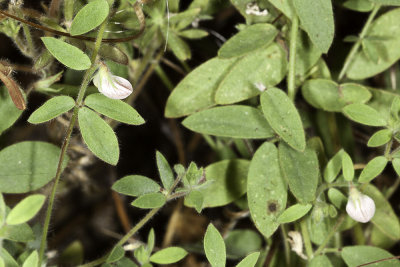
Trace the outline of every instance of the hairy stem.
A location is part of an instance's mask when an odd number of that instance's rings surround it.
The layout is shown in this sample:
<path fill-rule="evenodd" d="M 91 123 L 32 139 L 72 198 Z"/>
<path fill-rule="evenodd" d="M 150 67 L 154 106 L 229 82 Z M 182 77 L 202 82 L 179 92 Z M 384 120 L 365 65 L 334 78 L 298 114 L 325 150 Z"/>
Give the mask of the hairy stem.
<path fill-rule="evenodd" d="M 289 98 L 293 101 L 294 101 L 296 92 L 295 93 L 296 88 L 295 87 L 296 69 L 295 67 L 296 55 L 297 37 L 298 33 L 299 21 L 298 17 L 294 15 L 292 21 L 290 36 L 289 60 L 289 68 L 287 80 L 288 94 Z"/>
<path fill-rule="evenodd" d="M 309 235 L 308 229 L 307 227 L 307 223 L 305 218 L 303 218 L 300 222 L 300 226 L 305 248 L 307 257 L 308 257 L 308 260 L 311 260 L 313 257 L 313 251 L 311 241 Z"/>
<path fill-rule="evenodd" d="M 381 6 L 382 5 L 376 4 L 374 8 L 371 12 L 361 32 L 357 41 L 353 46 L 350 51 L 341 70 L 338 78 L 338 82 L 339 82 L 343 79 L 347 72 L 349 67 L 355 56 L 360 46 L 363 39 L 366 35 L 372 22 L 378 11 Z"/>
<path fill-rule="evenodd" d="M 41 243 L 39 253 L 39 266 L 41 266 L 43 260 L 49 226 L 54 203 L 57 188 L 63 169 L 62 165 L 67 152 L 71 136 L 78 116 L 78 112 L 83 102 L 83 98 L 85 94 L 87 87 L 90 82 L 91 78 L 97 67 L 95 63 L 98 52 L 100 48 L 101 43 L 107 22 L 107 19 L 100 27 L 95 46 L 91 59 L 92 64 L 90 68 L 86 71 L 78 94 L 76 102 L 70 122 L 62 145 L 59 159 L 55 178 L 54 183 L 48 203 L 44 225 L 41 239 Z"/>

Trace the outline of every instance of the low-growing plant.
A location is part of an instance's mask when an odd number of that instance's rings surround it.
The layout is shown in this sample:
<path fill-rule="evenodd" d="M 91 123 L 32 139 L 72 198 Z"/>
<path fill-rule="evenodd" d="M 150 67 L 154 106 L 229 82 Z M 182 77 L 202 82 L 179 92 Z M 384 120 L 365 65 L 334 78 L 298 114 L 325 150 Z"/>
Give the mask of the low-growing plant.
<path fill-rule="evenodd" d="M 179 266 L 247 267 L 276 266 L 400 266 L 398 245 L 400 234 L 397 201 L 400 170 L 400 102 L 398 61 L 400 57 L 400 0 L 195 0 L 191 1 L 167 0 L 53 0 L 34 9 L 27 8 L 22 1 L 0 1 L 0 30 L 31 63 L 28 67 L 0 59 L 0 141 L 0 266 L 141 266 L 145 267 L 168 264 Z M 174 141 L 178 163 L 170 164 L 173 160 L 160 152 L 164 146 L 149 136 L 145 139 L 156 146 L 155 161 L 150 164 L 143 158 L 134 163 L 149 165 L 158 172 L 159 180 L 140 174 L 120 175 L 116 168 L 129 146 L 125 139 L 118 140 L 115 129 L 122 125 L 130 125 L 129 136 L 143 128 L 152 116 L 134 109 L 141 100 L 152 106 L 148 96 L 137 99 L 150 87 L 156 87 L 152 97 L 162 97 L 164 88 L 171 91 L 162 104 L 164 120 L 157 129 Z M 101 236 L 110 235 L 119 239 L 112 243 L 105 241 L 94 255 L 83 256 L 97 242 L 81 238 L 68 238 L 68 231 L 52 243 L 52 227 L 73 203 L 56 202 L 58 197 L 71 191 L 71 182 L 87 193 L 78 201 L 83 204 L 96 180 L 105 181 L 106 193 L 95 201 L 100 208 L 103 221 L 114 218 L 105 208 L 104 199 L 111 200 L 122 228 L 118 230 L 91 225 L 89 230 Z M 23 87 L 14 72 L 29 72 L 34 78 Z M 67 227 L 85 232 L 81 218 Z M 144 210 L 140 218 L 130 215 L 130 209 Z M 128 138 L 135 148 L 145 140 Z M 155 113 L 160 104 L 148 109 Z M 160 79 L 156 82 L 151 80 L 154 74 Z M 36 131 L 46 135 L 38 139 Z M 361 30 L 354 36 L 352 30 Z"/>

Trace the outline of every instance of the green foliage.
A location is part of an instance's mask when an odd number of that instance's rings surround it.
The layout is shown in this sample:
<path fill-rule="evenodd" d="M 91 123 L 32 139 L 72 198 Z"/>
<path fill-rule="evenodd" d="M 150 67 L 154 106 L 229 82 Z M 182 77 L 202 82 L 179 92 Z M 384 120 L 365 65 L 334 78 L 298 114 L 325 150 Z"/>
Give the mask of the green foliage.
<path fill-rule="evenodd" d="M 235 266 L 237 267 L 253 267 L 255 266 L 260 255 L 260 252 L 254 252 L 246 257 L 240 262 Z"/>
<path fill-rule="evenodd" d="M 206 256 L 212 267 L 223 267 L 225 266 L 226 258 L 226 252 L 224 240 L 218 231 L 214 226 L 213 224 L 209 224 L 206 232 L 204 238 L 204 249 Z"/>
<path fill-rule="evenodd" d="M 0 191 L 4 193 L 27 193 L 38 189 L 45 185 L 53 179 L 56 173 L 56 171 L 60 149 L 52 144 L 41 142 L 25 141 L 7 147 L 0 151 Z M 62 169 L 66 166 L 69 158 L 64 158 Z"/>
<path fill-rule="evenodd" d="M 13 102 L 5 87 L 4 86 L 0 86 L 0 134 L 1 134 L 7 129 L 13 125 L 20 116 L 21 115 L 23 111 L 17 108 L 16 107 Z"/>
<path fill-rule="evenodd" d="M 319 255 L 315 257 L 310 261 L 308 267 L 317 267 L 321 266 L 328 267 L 333 267 L 333 266 L 329 259 L 326 255 Z"/>
<path fill-rule="evenodd" d="M 72 22 L 70 30 L 71 35 L 80 35 L 88 32 L 94 29 L 100 25 L 107 17 L 109 12 L 109 5 L 106 0 L 95 0 L 84 6 L 76 15 Z"/>
<path fill-rule="evenodd" d="M 261 95 L 261 104 L 263 112 L 267 120 L 275 132 L 287 143 L 296 150 L 304 151 L 306 144 L 302 121 L 296 108 L 290 100 L 288 96 L 283 91 L 276 88 L 269 89 Z"/>
<path fill-rule="evenodd" d="M 122 178 L 115 182 L 112 187 L 113 190 L 121 194 L 132 196 L 140 196 L 149 193 L 154 193 L 160 191 L 161 187 L 155 182 L 149 178 L 139 175 L 130 175 Z"/>
<path fill-rule="evenodd" d="M 106 263 L 112 263 L 118 261 L 122 258 L 123 258 L 125 254 L 125 250 L 120 246 L 115 246 L 112 250 L 107 258 Z"/>
<path fill-rule="evenodd" d="M 174 118 L 189 115 L 195 112 L 215 105 L 214 94 L 224 78 L 237 60 L 235 59 L 225 59 L 213 58 L 202 64 L 190 73 L 176 86 L 174 90 L 168 98 L 165 110 L 165 116 L 169 118 Z"/>
<path fill-rule="evenodd" d="M 367 145 L 370 147 L 376 147 L 381 146 L 387 143 L 391 140 L 392 136 L 392 131 L 388 129 L 382 129 L 384 130 L 380 130 L 373 134 L 368 141 Z"/>
<path fill-rule="evenodd" d="M 44 103 L 44 104 L 32 113 L 28 120 L 28 122 L 35 124 L 43 123 L 55 118 L 71 109 L 75 106 L 75 102 L 71 97 L 67 96 L 58 96 L 53 98 L 52 98 Z"/>
<path fill-rule="evenodd" d="M 326 111 L 337 112 L 341 112 L 343 108 L 347 105 L 351 103 L 366 103 L 371 97 L 371 93 L 364 87 L 360 85 L 348 83 L 339 85 L 335 82 L 331 80 L 325 79 L 312 79 L 305 82 L 302 87 L 302 94 L 309 104 L 316 108 L 322 109 Z"/>
<path fill-rule="evenodd" d="M 323 53 L 327 53 L 332 43 L 334 35 L 334 22 L 333 17 L 332 4 L 330 0 L 314 0 L 316 1 L 308 0 L 293 0 L 294 7 L 299 18 L 302 26 L 307 33 L 311 40 Z"/>
<path fill-rule="evenodd" d="M 278 150 L 273 144 L 266 142 L 259 148 L 257 150 L 251 162 L 248 175 L 247 187 L 248 195 L 247 193 L 248 204 L 252 220 L 253 220 L 258 230 L 267 238 L 271 236 L 276 230 L 279 225 L 277 219 L 286 206 L 287 198 L 287 187 L 280 170 L 278 155 Z"/>
<path fill-rule="evenodd" d="M 359 123 L 371 126 L 384 126 L 388 123 L 382 118 L 381 114 L 370 106 L 363 104 L 352 104 L 345 106 L 343 109 L 343 113 L 350 118 L 350 119 Z"/>
<path fill-rule="evenodd" d="M 150 261 L 159 264 L 169 264 L 177 262 L 184 258 L 187 254 L 187 253 L 184 249 L 177 247 L 169 247 L 164 249 L 163 249 L 155 253 L 150 257 Z"/>
<path fill-rule="evenodd" d="M 110 126 L 93 111 L 84 107 L 80 109 L 79 108 L 78 119 L 81 133 L 84 140 L 88 147 L 93 153 L 95 155 L 102 160 L 112 165 L 116 165 L 118 161 L 119 157 L 119 147 L 117 138 L 114 132 Z"/>
<path fill-rule="evenodd" d="M 360 175 L 359 180 L 360 183 L 364 183 L 369 182 L 376 177 L 383 171 L 386 166 L 388 161 L 387 160 L 384 156 L 378 156 L 369 161 L 365 167 L 364 168 Z"/>
<path fill-rule="evenodd" d="M 369 246 L 349 246 L 342 249 L 341 255 L 343 259 L 349 267 L 355 267 L 365 263 L 373 262 L 374 261 L 389 258 L 394 256 L 386 251 L 380 248 Z M 400 264 L 398 260 L 394 259 L 392 260 L 386 260 L 379 263 L 379 267 L 399 266 Z"/>
<path fill-rule="evenodd" d="M 272 137 L 274 133 L 260 110 L 248 106 L 236 105 L 228 106 L 217 107 L 198 112 L 190 116 L 183 121 L 182 124 L 191 130 L 199 133 L 225 137 L 255 139 Z"/>
<path fill-rule="evenodd" d="M 142 125 L 145 121 L 133 107 L 126 103 L 120 100 L 116 99 L 111 99 L 101 94 L 90 94 L 85 100 L 85 105 L 99 113 L 104 115 L 117 121 L 132 125 Z"/>
<path fill-rule="evenodd" d="M 399 19 L 400 9 L 394 9 L 384 14 L 373 22 L 367 34 L 366 38 L 374 38 L 380 40 L 379 42 L 373 41 L 372 45 L 373 45 L 382 52 L 378 54 L 378 60 L 376 62 L 368 57 L 364 51 L 358 51 L 353 62 L 352 63 L 347 74 L 349 78 L 356 80 L 364 79 L 375 75 L 383 71 L 389 67 L 400 58 L 400 52 L 397 48 L 400 43 L 399 32 L 400 34 Z"/>
<path fill-rule="evenodd" d="M 21 201 L 11 210 L 6 219 L 6 223 L 9 225 L 15 225 L 24 223 L 28 221 L 34 217 L 39 211 L 43 205 L 45 201 L 46 197 L 43 195 L 39 194 L 35 194 L 27 197 Z"/>
<path fill-rule="evenodd" d="M 315 199 L 315 195 L 318 183 L 319 172 L 318 159 L 316 153 L 308 147 L 302 152 L 293 149 L 284 143 L 280 143 L 279 148 L 279 160 L 282 172 L 283 175 L 288 182 L 289 188 L 290 190 L 300 203 L 307 203 L 312 201 Z"/>
<path fill-rule="evenodd" d="M 162 181 L 164 188 L 168 189 L 168 190 L 172 187 L 174 180 L 174 175 L 170 166 L 165 158 L 161 153 L 157 151 L 156 154 L 156 160 L 159 173 L 161 181 Z"/>
<path fill-rule="evenodd" d="M 66 43 L 59 39 L 51 37 L 41 37 L 42 41 L 50 53 L 59 61 L 66 66 L 72 69 L 77 70 L 86 70 L 91 66 L 91 62 L 88 56 L 82 51 L 78 48 L 72 45 Z"/>
<path fill-rule="evenodd" d="M 279 223 L 287 223 L 295 221 L 301 218 L 309 212 L 312 207 L 312 205 L 310 204 L 306 204 L 304 205 L 300 204 L 296 204 L 292 206 L 291 206 L 282 212 L 282 213 L 277 219 Z"/>
<path fill-rule="evenodd" d="M 166 197 L 164 194 L 160 193 L 148 193 L 140 196 L 131 203 L 132 206 L 143 209 L 152 209 L 162 207 L 166 202 Z"/>
<path fill-rule="evenodd" d="M 255 50 L 260 49 L 267 46 L 271 43 L 278 33 L 276 29 L 273 25 L 269 24 L 255 24 L 245 28 L 238 33 L 227 41 L 219 50 L 218 55 L 221 58 L 227 58 L 243 56 L 244 55 Z"/>
<path fill-rule="evenodd" d="M 262 239 L 260 235 L 256 232 L 251 230 L 231 230 L 225 239 L 225 242 L 227 254 L 231 258 L 239 259 L 253 252 L 261 250 L 262 244 Z"/>
<path fill-rule="evenodd" d="M 37 266 L 39 262 L 39 258 L 38 253 L 37 251 L 33 251 L 24 262 L 22 266 L 23 267 L 32 267 Z"/>
<path fill-rule="evenodd" d="M 263 91 L 258 88 L 259 85 L 268 88 L 277 84 L 282 80 L 286 73 L 287 69 L 287 63 L 283 49 L 277 44 L 274 43 L 264 49 L 260 49 L 246 55 L 238 60 L 227 73 L 219 85 L 215 93 L 215 102 L 219 104 L 230 104 L 245 100 L 258 95 Z"/>
<path fill-rule="evenodd" d="M 203 196 L 203 208 L 223 206 L 234 201 L 246 193 L 247 174 L 249 166 L 249 161 L 240 159 L 236 159 L 232 160 L 226 160 L 217 162 L 210 165 L 205 168 L 205 176 L 209 185 L 199 188 L 198 190 Z"/>

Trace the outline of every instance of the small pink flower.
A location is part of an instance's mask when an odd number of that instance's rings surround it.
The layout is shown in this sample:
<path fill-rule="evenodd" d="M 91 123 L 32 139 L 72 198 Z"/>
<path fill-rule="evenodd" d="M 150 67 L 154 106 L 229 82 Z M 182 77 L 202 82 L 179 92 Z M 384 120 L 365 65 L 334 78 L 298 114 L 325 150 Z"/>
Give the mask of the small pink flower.
<path fill-rule="evenodd" d="M 355 187 L 351 186 L 350 189 L 349 198 L 346 207 L 346 211 L 350 217 L 356 221 L 363 223 L 365 223 L 369 221 L 373 218 L 375 211 L 375 205 L 374 201 L 370 197 L 359 192 Z"/>
<path fill-rule="evenodd" d="M 129 96 L 133 91 L 132 85 L 127 79 L 111 74 L 108 68 L 104 63 L 100 63 L 100 66 L 98 71 L 93 78 L 94 85 L 98 88 L 99 92 L 109 98 L 114 99 L 123 99 Z"/>

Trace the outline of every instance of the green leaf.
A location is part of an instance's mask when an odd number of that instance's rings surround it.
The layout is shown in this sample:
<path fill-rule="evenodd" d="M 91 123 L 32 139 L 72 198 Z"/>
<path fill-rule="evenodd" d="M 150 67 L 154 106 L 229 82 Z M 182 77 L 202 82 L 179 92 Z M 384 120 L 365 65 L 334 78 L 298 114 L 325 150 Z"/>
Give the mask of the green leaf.
<path fill-rule="evenodd" d="M 211 263 L 212 267 L 225 267 L 226 257 L 226 252 L 224 240 L 216 228 L 210 223 L 205 234 L 204 239 L 204 248 L 206 256 L 209 262 Z"/>
<path fill-rule="evenodd" d="M 343 151 L 342 156 L 342 162 L 343 176 L 346 181 L 352 181 L 354 177 L 354 167 L 353 162 L 351 158 L 347 152 Z"/>
<path fill-rule="evenodd" d="M 5 239 L 10 240 L 17 242 L 26 242 L 34 240 L 35 236 L 32 230 L 28 224 L 26 223 L 22 223 L 24 224 L 12 225 L 5 225 L 0 229 L 0 233 L 1 237 Z"/>
<path fill-rule="evenodd" d="M 373 8 L 374 6 L 372 2 L 368 0 L 349 0 L 345 2 L 344 1 L 343 6 L 351 10 L 357 11 L 360 12 L 370 12 Z"/>
<path fill-rule="evenodd" d="M 151 179 L 144 176 L 138 175 L 130 175 L 122 178 L 117 181 L 113 184 L 112 189 L 117 192 L 124 195 L 135 196 L 140 196 L 149 193 L 153 193 L 158 192 L 162 189 L 156 182 Z"/>
<path fill-rule="evenodd" d="M 309 36 L 312 41 L 323 53 L 327 53 L 332 43 L 334 35 L 334 24 L 332 7 L 331 0 L 293 0 L 294 7 L 299 18 L 302 26 Z"/>
<path fill-rule="evenodd" d="M 392 161 L 392 165 L 394 169 L 398 176 L 400 176 L 400 159 L 398 158 L 394 158 Z"/>
<path fill-rule="evenodd" d="M 142 125 L 145 121 L 133 107 L 126 103 L 120 100 L 116 99 L 111 99 L 107 97 L 102 94 L 97 93 L 95 94 L 91 94 L 85 98 L 85 105 L 102 114 L 108 117 L 121 122 L 132 125 Z"/>
<path fill-rule="evenodd" d="M 289 187 L 294 196 L 298 199 L 300 203 L 307 203 L 313 201 L 315 197 L 318 182 L 319 172 L 319 164 L 316 152 L 307 147 L 303 153 L 295 150 L 281 142 L 279 145 L 279 160 L 282 172 L 283 175 L 288 182 Z"/>
<path fill-rule="evenodd" d="M 340 150 L 329 160 L 324 170 L 324 171 L 323 175 L 326 182 L 331 183 L 335 180 L 339 173 L 342 167 L 342 154 L 345 152 L 342 150 Z"/>
<path fill-rule="evenodd" d="M 162 207 L 166 202 L 166 197 L 164 194 L 160 193 L 149 193 L 140 196 L 130 204 L 135 207 L 137 207 L 143 209 L 152 209 Z"/>
<path fill-rule="evenodd" d="M 380 113 L 373 108 L 367 105 L 363 104 L 355 103 L 357 104 L 352 104 L 348 105 L 343 108 L 343 113 L 352 120 L 359 123 L 366 125 L 379 127 L 380 126 L 385 126 L 387 123 Z"/>
<path fill-rule="evenodd" d="M 199 133 L 225 137 L 240 138 L 251 139 L 272 137 L 274 133 L 260 110 L 252 107 L 239 105 L 234 105 L 228 106 L 217 107 L 198 112 L 185 119 L 182 123 L 186 128 Z"/>
<path fill-rule="evenodd" d="M 7 207 L 4 200 L 3 194 L 0 193 L 0 226 L 4 224 L 5 222 L 7 210 Z"/>
<path fill-rule="evenodd" d="M 91 62 L 88 56 L 82 51 L 76 47 L 66 43 L 58 39 L 51 37 L 41 37 L 42 41 L 51 54 L 60 62 L 66 66 L 72 69 L 77 70 L 86 70 L 91 66 Z"/>
<path fill-rule="evenodd" d="M 383 171 L 387 164 L 387 160 L 386 157 L 382 156 L 378 156 L 369 161 L 361 173 L 358 181 L 361 183 L 365 183 L 369 182 L 376 177 Z"/>
<path fill-rule="evenodd" d="M 297 150 L 302 151 L 304 150 L 306 145 L 305 136 L 301 119 L 299 114 L 296 108 L 285 92 L 276 88 L 270 88 L 261 95 L 261 104 L 264 115 L 272 128 L 280 137 L 292 147 Z"/>
<path fill-rule="evenodd" d="M 20 267 L 20 266 L 15 260 L 3 246 L 1 249 L 1 257 L 4 261 L 6 267 Z"/>
<path fill-rule="evenodd" d="M 292 0 L 283 1 L 281 0 L 269 0 L 269 2 L 273 5 L 279 10 L 287 17 L 290 19 L 292 19 L 293 15 L 295 12 Z"/>
<path fill-rule="evenodd" d="M 394 9 L 380 16 L 379 18 L 373 21 L 365 37 L 366 40 L 371 37 L 378 38 L 384 38 L 385 40 L 379 42 L 379 45 L 386 55 L 391 55 L 384 58 L 381 58 L 376 62 L 372 60 L 361 50 L 357 52 L 348 70 L 347 75 L 350 79 L 359 80 L 374 76 L 392 66 L 400 57 L 400 51 L 398 48 L 400 45 L 400 9 Z"/>
<path fill-rule="evenodd" d="M 276 28 L 272 24 L 258 23 L 247 27 L 232 37 L 226 42 L 221 47 L 218 52 L 218 56 L 222 58 L 227 58 L 243 56 L 244 55 L 255 50 L 265 47 L 271 43 L 276 36 L 278 32 Z"/>
<path fill-rule="evenodd" d="M 216 103 L 221 104 L 232 104 L 258 95 L 263 91 L 257 88 L 261 85 L 267 88 L 271 87 L 279 83 L 284 77 L 287 71 L 287 62 L 285 53 L 281 47 L 278 44 L 274 43 L 264 49 L 260 49 L 246 55 L 238 60 L 238 61 L 230 70 L 224 78 L 217 90 L 215 96 Z"/>
<path fill-rule="evenodd" d="M 208 36 L 208 32 L 204 30 L 198 29 L 187 29 L 189 30 L 185 30 L 178 33 L 180 37 L 191 39 L 200 39 L 204 37 Z"/>
<path fill-rule="evenodd" d="M 37 267 L 39 263 L 39 256 L 37 251 L 36 250 L 32 252 L 24 262 L 22 266 L 23 267 Z"/>
<path fill-rule="evenodd" d="M 147 244 L 146 248 L 149 253 L 151 253 L 153 251 L 155 242 L 155 235 L 153 227 L 149 232 L 147 240 Z"/>
<path fill-rule="evenodd" d="M 84 107 L 79 109 L 78 116 L 79 125 L 82 136 L 89 149 L 93 152 L 93 154 L 102 160 L 112 165 L 116 165 L 118 161 L 119 157 L 119 147 L 117 138 L 112 128 L 102 119 L 93 111 Z"/>
<path fill-rule="evenodd" d="M 361 85 L 348 83 L 340 85 L 331 80 L 325 79 L 312 79 L 305 82 L 302 87 L 302 94 L 308 103 L 312 105 L 313 107 L 327 111 L 337 112 L 341 112 L 344 107 L 349 104 L 354 103 L 366 103 L 372 96 L 368 89 L 367 89 Z"/>
<path fill-rule="evenodd" d="M 156 157 L 157 165 L 160 177 L 161 180 L 165 189 L 169 190 L 172 186 L 174 182 L 174 175 L 170 166 L 164 156 L 158 151 L 156 153 Z"/>
<path fill-rule="evenodd" d="M 321 56 L 321 51 L 313 44 L 304 31 L 299 31 L 297 39 L 296 54 L 296 75 L 307 75 L 307 71 L 317 63 Z"/>
<path fill-rule="evenodd" d="M 382 129 L 384 130 L 380 130 L 373 134 L 368 141 L 367 146 L 372 147 L 376 147 L 381 146 L 387 143 L 391 140 L 392 136 L 392 131 L 388 129 Z"/>
<path fill-rule="evenodd" d="M 81 9 L 79 11 L 73 20 L 71 25 L 70 32 L 72 36 L 84 34 L 94 29 L 100 25 L 107 17 L 109 12 L 109 4 L 104 0 L 95 0 L 86 5 Z"/>
<path fill-rule="evenodd" d="M 125 251 L 122 246 L 115 246 L 110 253 L 106 260 L 106 263 L 112 263 L 117 261 L 124 257 L 125 253 Z"/>
<path fill-rule="evenodd" d="M 383 5 L 396 6 L 400 6 L 400 0 L 368 0 L 374 3 Z"/>
<path fill-rule="evenodd" d="M 228 204 L 239 198 L 246 193 L 246 188 L 247 174 L 249 165 L 249 161 L 241 159 L 235 159 L 231 160 L 226 160 L 213 163 L 205 168 L 205 176 L 209 185 L 199 188 L 198 191 L 204 196 L 203 204 L 203 208 L 223 206 Z M 190 204 L 185 201 L 185 205 Z"/>
<path fill-rule="evenodd" d="M 38 194 L 34 194 L 36 195 L 31 195 L 25 198 L 16 205 L 10 212 L 7 217 L 6 222 L 9 225 L 15 225 L 24 223 L 28 221 L 34 217 L 39 211 L 43 205 L 45 201 L 46 197 L 44 195 Z"/>
<path fill-rule="evenodd" d="M 171 31 L 170 31 L 167 42 L 168 46 L 172 51 L 173 53 L 179 60 L 184 61 L 191 58 L 191 51 L 187 43 L 178 36 L 175 32 Z M 164 36 L 164 38 L 167 38 L 164 31 L 161 32 Z"/>
<path fill-rule="evenodd" d="M 59 159 L 60 152 L 59 148 L 51 144 L 43 142 L 37 142 L 25 141 L 9 146 L 0 151 L 0 192 L 5 193 L 25 193 L 39 189 L 53 179 L 55 176 Z M 66 157 L 63 162 L 62 168 L 65 168 L 69 159 Z"/>
<path fill-rule="evenodd" d="M 329 259 L 326 255 L 318 255 L 311 260 L 307 266 L 308 267 L 333 267 L 333 266 Z"/>
<path fill-rule="evenodd" d="M 170 95 L 167 101 L 165 111 L 165 116 L 168 118 L 175 118 L 191 114 L 195 112 L 215 105 L 214 96 L 216 90 L 225 76 L 232 66 L 237 60 L 235 59 L 225 59 L 213 58 L 202 64 L 187 75 L 175 88 Z"/>
<path fill-rule="evenodd" d="M 330 188 L 328 191 L 328 197 L 330 201 L 335 207 L 339 209 L 343 208 L 346 204 L 347 203 L 347 199 L 342 192 L 335 188 Z"/>
<path fill-rule="evenodd" d="M 258 148 L 254 155 L 250 165 L 247 184 L 247 194 L 248 204 L 252 220 L 254 221 L 256 227 L 264 236 L 268 238 L 275 232 L 279 225 L 277 218 L 286 207 L 287 195 L 287 187 L 280 170 L 278 158 L 278 151 L 273 144 L 266 142 Z"/>
<path fill-rule="evenodd" d="M 278 222 L 281 223 L 287 223 L 295 221 L 301 218 L 308 213 L 312 206 L 311 204 L 304 204 L 306 205 L 300 204 L 296 204 L 292 206 L 283 211 L 283 212 L 278 218 Z"/>
<path fill-rule="evenodd" d="M 17 108 L 13 102 L 5 86 L 0 86 L 0 134 L 13 125 L 20 116 L 21 115 L 23 111 Z"/>
<path fill-rule="evenodd" d="M 56 96 L 47 101 L 40 107 L 32 113 L 27 121 L 33 124 L 37 124 L 45 122 L 55 118 L 71 109 L 75 106 L 75 100 L 68 96 Z"/>
<path fill-rule="evenodd" d="M 238 259 L 244 257 L 250 253 L 260 250 L 262 245 L 262 239 L 258 232 L 251 230 L 231 230 L 225 238 L 225 242 L 227 253 L 231 259 Z"/>
<path fill-rule="evenodd" d="M 384 259 L 393 257 L 393 255 L 386 251 L 382 249 L 377 247 L 367 246 L 349 246 L 342 248 L 341 255 L 346 264 L 350 267 L 354 267 L 371 262 Z M 400 262 L 396 259 L 391 260 L 386 260 L 378 263 L 374 266 L 385 267 L 389 267 L 400 266 Z"/>
<path fill-rule="evenodd" d="M 397 241 L 400 239 L 400 225 L 399 220 L 391 205 L 385 197 L 380 191 L 380 190 L 373 186 L 369 184 L 363 188 L 363 193 L 369 196 L 374 200 L 376 208 L 375 213 L 371 221 L 374 225 L 376 227 L 385 235 L 391 239 Z"/>
<path fill-rule="evenodd" d="M 196 190 L 194 190 L 189 192 L 189 194 L 185 196 L 185 205 L 189 206 L 190 207 L 194 207 L 198 213 L 201 213 L 202 209 L 203 209 L 204 197 L 202 193 Z"/>
<path fill-rule="evenodd" d="M 183 249 L 179 247 L 170 247 L 161 250 L 155 253 L 150 257 L 150 261 L 159 264 L 169 264 L 177 262 L 184 258 L 188 253 Z"/>
<path fill-rule="evenodd" d="M 241 261 L 235 266 L 237 267 L 254 267 L 256 264 L 260 255 L 260 252 L 255 252 L 247 256 Z"/>

